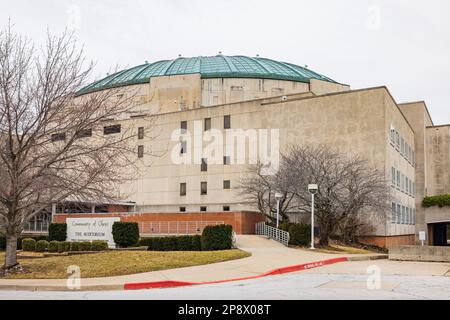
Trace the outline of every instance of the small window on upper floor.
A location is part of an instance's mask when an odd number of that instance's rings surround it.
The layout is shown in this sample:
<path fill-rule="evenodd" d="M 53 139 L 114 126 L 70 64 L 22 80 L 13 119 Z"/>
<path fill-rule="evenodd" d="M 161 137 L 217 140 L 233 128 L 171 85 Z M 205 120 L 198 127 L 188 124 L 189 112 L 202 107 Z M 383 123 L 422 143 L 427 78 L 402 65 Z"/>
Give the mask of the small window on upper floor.
<path fill-rule="evenodd" d="M 201 208 L 200 206 L 200 211 L 202 212 L 206 212 L 207 211 L 207 207 L 202 206 Z"/>
<path fill-rule="evenodd" d="M 143 158 L 144 156 L 144 147 L 145 146 L 141 145 L 139 146 L 138 147 L 138 158 Z"/>
<path fill-rule="evenodd" d="M 108 126 L 104 127 L 104 135 L 106 135 L 117 134 L 121 132 L 121 125 L 111 125 L 113 126 Z"/>
<path fill-rule="evenodd" d="M 187 129 L 188 126 L 187 121 L 182 121 L 180 124 L 180 128 L 182 132 L 182 133 L 186 133 Z"/>
<path fill-rule="evenodd" d="M 63 141 L 66 139 L 66 134 L 64 133 L 58 133 L 56 134 L 52 134 L 51 136 L 51 140 L 52 142 Z"/>
<path fill-rule="evenodd" d="M 139 127 L 138 130 L 138 139 L 140 139 L 140 140 L 144 139 L 145 131 L 144 127 Z"/>
<path fill-rule="evenodd" d="M 229 180 L 224 180 L 223 183 L 223 189 L 227 190 L 231 189 L 231 181 Z"/>
<path fill-rule="evenodd" d="M 231 165 L 231 157 L 229 156 L 224 156 L 224 165 Z"/>
<path fill-rule="evenodd" d="M 85 130 L 81 130 L 77 135 L 77 138 L 83 138 L 92 137 L 93 132 L 92 129 L 83 129 Z"/>
<path fill-rule="evenodd" d="M 201 172 L 206 172 L 208 171 L 208 167 L 207 160 L 206 158 L 202 158 L 201 167 Z"/>
<path fill-rule="evenodd" d="M 187 184 L 185 183 L 180 183 L 180 196 L 186 196 L 187 192 Z"/>
<path fill-rule="evenodd" d="M 187 141 L 182 141 L 181 143 L 180 154 L 187 154 Z"/>
<path fill-rule="evenodd" d="M 207 195 L 207 182 L 201 182 L 201 195 Z"/>
<path fill-rule="evenodd" d="M 230 210 L 230 206 L 223 206 L 223 211 L 225 212 L 229 212 Z"/>
<path fill-rule="evenodd" d="M 224 115 L 224 129 L 231 129 L 231 117 L 230 115 L 226 115 L 225 117 Z"/>
<path fill-rule="evenodd" d="M 180 207 L 179 210 L 181 212 L 186 212 L 186 207 Z"/>
<path fill-rule="evenodd" d="M 208 118 L 204 119 L 204 131 L 207 131 L 211 129 L 211 118 Z"/>

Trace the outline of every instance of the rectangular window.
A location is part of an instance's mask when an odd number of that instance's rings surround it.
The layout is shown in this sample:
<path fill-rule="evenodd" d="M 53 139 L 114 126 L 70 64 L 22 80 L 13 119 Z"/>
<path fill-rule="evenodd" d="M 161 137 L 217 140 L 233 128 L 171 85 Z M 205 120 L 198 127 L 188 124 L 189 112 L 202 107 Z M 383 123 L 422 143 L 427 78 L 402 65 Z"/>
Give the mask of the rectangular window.
<path fill-rule="evenodd" d="M 401 224 L 405 224 L 405 220 L 406 210 L 405 206 L 402 206 L 401 219 Z"/>
<path fill-rule="evenodd" d="M 399 224 L 400 224 L 401 220 L 401 205 L 399 204 L 397 204 L 397 213 L 396 217 L 397 215 L 396 223 Z"/>
<path fill-rule="evenodd" d="M 223 211 L 225 212 L 229 212 L 230 210 L 230 206 L 223 206 Z"/>
<path fill-rule="evenodd" d="M 200 206 L 200 211 L 202 212 L 206 212 L 207 211 L 207 207 L 202 206 L 201 208 Z"/>
<path fill-rule="evenodd" d="M 201 172 L 207 172 L 208 170 L 208 168 L 207 159 L 203 158 L 201 164 Z"/>
<path fill-rule="evenodd" d="M 180 196 L 186 196 L 187 192 L 187 184 L 185 183 L 180 183 Z"/>
<path fill-rule="evenodd" d="M 400 152 L 403 156 L 404 155 L 405 147 L 404 141 L 403 137 L 401 137 L 400 148 Z"/>
<path fill-rule="evenodd" d="M 108 126 L 104 127 L 104 135 L 108 135 L 120 133 L 121 131 L 121 125 L 111 125 L 113 126 Z"/>
<path fill-rule="evenodd" d="M 401 173 L 398 169 L 397 171 L 397 188 L 400 188 L 401 184 Z"/>
<path fill-rule="evenodd" d="M 392 214 L 391 212 L 392 216 L 391 219 L 392 223 L 395 223 L 396 221 L 396 207 L 397 207 L 395 203 L 393 201 L 392 203 Z"/>
<path fill-rule="evenodd" d="M 92 129 L 83 129 L 85 130 L 82 130 L 77 134 L 77 138 L 83 138 L 92 137 L 92 133 L 93 133 Z"/>
<path fill-rule="evenodd" d="M 395 186 L 396 184 L 396 170 L 393 166 L 391 170 L 392 186 L 396 187 Z"/>
<path fill-rule="evenodd" d="M 206 118 L 204 121 L 204 131 L 207 131 L 211 129 L 211 118 Z"/>
<path fill-rule="evenodd" d="M 410 211 L 409 207 L 406 207 L 406 215 L 405 224 L 410 224 L 410 218 L 409 220 L 410 216 Z"/>
<path fill-rule="evenodd" d="M 231 189 L 231 181 L 229 180 L 224 180 L 223 183 L 223 189 L 227 190 Z"/>
<path fill-rule="evenodd" d="M 187 129 L 187 121 L 182 121 L 180 124 L 180 128 L 182 131 L 182 133 L 186 133 Z"/>
<path fill-rule="evenodd" d="M 182 141 L 181 144 L 181 148 L 180 153 L 182 154 L 186 154 L 187 152 L 187 141 Z"/>
<path fill-rule="evenodd" d="M 144 146 L 140 145 L 139 147 L 138 145 L 138 158 L 143 158 L 144 156 Z"/>
<path fill-rule="evenodd" d="M 182 212 L 186 212 L 186 207 L 180 207 L 179 211 Z"/>
<path fill-rule="evenodd" d="M 225 117 L 224 115 L 224 129 L 231 129 L 231 117 L 230 115 L 226 115 Z"/>
<path fill-rule="evenodd" d="M 231 165 L 231 157 L 229 156 L 224 156 L 224 165 Z"/>
<path fill-rule="evenodd" d="M 396 137 L 396 148 L 399 149 L 400 149 L 400 136 L 398 132 L 396 131 L 395 135 Z"/>
<path fill-rule="evenodd" d="M 416 188 L 415 183 L 412 183 L 412 197 L 415 198 L 416 196 Z"/>
<path fill-rule="evenodd" d="M 412 215 L 412 224 L 415 225 L 416 223 L 416 210 L 414 207 Z"/>
<path fill-rule="evenodd" d="M 207 182 L 201 182 L 201 195 L 207 195 Z"/>
<path fill-rule="evenodd" d="M 63 141 L 66 139 L 66 134 L 64 133 L 58 133 L 56 134 L 52 134 L 51 136 L 51 140 L 52 142 Z"/>
<path fill-rule="evenodd" d="M 139 127 L 138 130 L 138 139 L 140 139 L 140 140 L 144 139 L 145 130 L 144 127 Z"/>

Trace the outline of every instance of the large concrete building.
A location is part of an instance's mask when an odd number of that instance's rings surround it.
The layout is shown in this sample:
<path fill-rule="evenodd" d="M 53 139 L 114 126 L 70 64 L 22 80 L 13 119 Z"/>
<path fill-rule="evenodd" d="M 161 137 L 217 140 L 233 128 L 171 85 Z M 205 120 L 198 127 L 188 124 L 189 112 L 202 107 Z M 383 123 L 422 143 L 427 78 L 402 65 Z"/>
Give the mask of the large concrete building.
<path fill-rule="evenodd" d="M 116 73 L 96 82 L 80 91 L 77 99 L 94 92 L 125 86 L 136 95 L 137 106 L 127 115 L 111 121 L 117 130 L 133 127 L 140 132 L 135 141 L 140 160 L 140 174 L 134 182 L 123 187 L 132 205 L 126 210 L 151 214 L 177 213 L 186 215 L 198 212 L 211 213 L 256 211 L 254 204 L 243 199 L 237 184 L 256 156 L 248 152 L 243 156 L 233 151 L 241 144 L 247 152 L 258 143 L 251 135 L 251 131 L 278 130 L 279 148 L 282 153 L 289 144 L 324 144 L 334 146 L 347 153 L 362 155 L 375 167 L 384 172 L 392 190 L 392 209 L 373 221 L 374 229 L 363 240 L 383 246 L 418 242 L 418 231 L 428 231 L 433 244 L 433 224 L 449 224 L 450 210 L 436 208 L 424 210 L 421 204 L 424 196 L 450 193 L 450 126 L 434 126 L 424 102 L 398 104 L 385 86 L 381 87 L 353 90 L 348 86 L 300 66 L 259 57 L 229 56 L 220 55 L 211 57 L 185 58 L 149 63 Z M 202 147 L 195 143 L 197 134 L 215 130 L 225 133 L 234 130 L 246 130 L 249 139 L 225 139 L 225 147 L 219 157 L 223 162 L 212 162 L 204 156 L 194 159 Z M 173 140 L 173 134 L 181 128 L 188 137 L 182 141 Z M 181 154 L 181 164 L 174 160 L 174 150 Z"/>

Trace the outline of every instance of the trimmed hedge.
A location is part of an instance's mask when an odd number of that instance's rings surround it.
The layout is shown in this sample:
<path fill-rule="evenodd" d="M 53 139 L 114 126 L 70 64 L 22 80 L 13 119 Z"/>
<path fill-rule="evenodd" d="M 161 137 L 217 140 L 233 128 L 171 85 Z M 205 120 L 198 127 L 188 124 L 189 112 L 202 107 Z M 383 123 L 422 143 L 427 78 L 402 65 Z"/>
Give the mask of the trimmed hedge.
<path fill-rule="evenodd" d="M 76 251 L 74 252 L 80 251 L 80 247 L 79 244 L 81 243 L 77 242 L 71 242 L 70 245 L 70 251 Z"/>
<path fill-rule="evenodd" d="M 40 240 L 36 242 L 36 252 L 44 252 L 48 250 L 49 246 L 49 242 L 45 240 Z"/>
<path fill-rule="evenodd" d="M 91 250 L 94 251 L 104 251 L 108 250 L 108 242 L 106 241 L 99 241 L 95 240 L 97 241 L 92 241 Z"/>
<path fill-rule="evenodd" d="M 295 246 L 306 246 L 310 245 L 311 241 L 311 227 L 310 225 L 300 224 L 294 224 L 290 226 L 289 231 L 290 239 L 289 244 Z"/>
<path fill-rule="evenodd" d="M 77 251 L 91 251 L 92 249 L 92 243 L 88 241 L 83 241 L 85 242 L 79 242 L 79 250 Z"/>
<path fill-rule="evenodd" d="M 139 228 L 137 223 L 127 222 L 115 222 L 113 225 L 112 232 L 114 241 L 119 247 L 126 248 L 137 244 L 139 240 Z"/>
<path fill-rule="evenodd" d="M 68 251 L 70 251 L 71 243 L 67 241 L 61 241 L 60 243 L 59 241 L 58 248 L 58 253 L 70 252 Z"/>
<path fill-rule="evenodd" d="M 425 197 L 422 202 L 423 207 L 430 207 L 437 206 L 441 208 L 446 206 L 450 206 L 450 195 L 448 194 L 444 195 L 434 196 L 429 197 Z"/>
<path fill-rule="evenodd" d="M 57 241 L 54 240 L 49 242 L 48 251 L 52 253 L 56 253 L 58 252 L 58 248 L 60 244 L 60 243 L 61 242 Z"/>
<path fill-rule="evenodd" d="M 49 225 L 49 241 L 66 241 L 67 237 L 67 224 L 65 223 L 53 223 Z"/>
<path fill-rule="evenodd" d="M 201 237 L 197 235 L 195 236 L 160 237 L 148 238 L 144 238 L 139 241 L 139 246 L 147 246 L 149 251 L 201 251 Z"/>
<path fill-rule="evenodd" d="M 231 225 L 218 225 L 216 226 L 207 226 L 203 231 L 201 239 L 201 246 L 203 251 L 228 250 L 232 248 L 233 236 L 233 231 Z"/>
<path fill-rule="evenodd" d="M 30 252 L 34 252 L 36 249 L 36 240 L 31 238 L 26 238 L 21 241 L 21 246 L 24 251 Z"/>

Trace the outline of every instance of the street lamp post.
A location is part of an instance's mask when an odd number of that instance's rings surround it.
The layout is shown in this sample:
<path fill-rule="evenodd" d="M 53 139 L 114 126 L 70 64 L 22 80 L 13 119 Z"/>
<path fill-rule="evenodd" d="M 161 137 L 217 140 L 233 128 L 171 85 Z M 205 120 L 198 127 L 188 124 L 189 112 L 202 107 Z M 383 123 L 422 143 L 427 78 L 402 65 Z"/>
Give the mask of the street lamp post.
<path fill-rule="evenodd" d="M 311 250 L 315 250 L 315 246 L 314 244 L 315 240 L 314 231 L 315 207 L 315 195 L 317 194 L 318 190 L 318 185 L 316 184 L 310 184 L 308 187 L 308 191 L 310 192 L 312 197 L 311 206 Z"/>
<path fill-rule="evenodd" d="M 277 219 L 276 228 L 279 229 L 280 212 L 280 203 L 284 196 L 282 193 L 277 192 L 275 195 L 275 196 L 277 203 Z"/>

